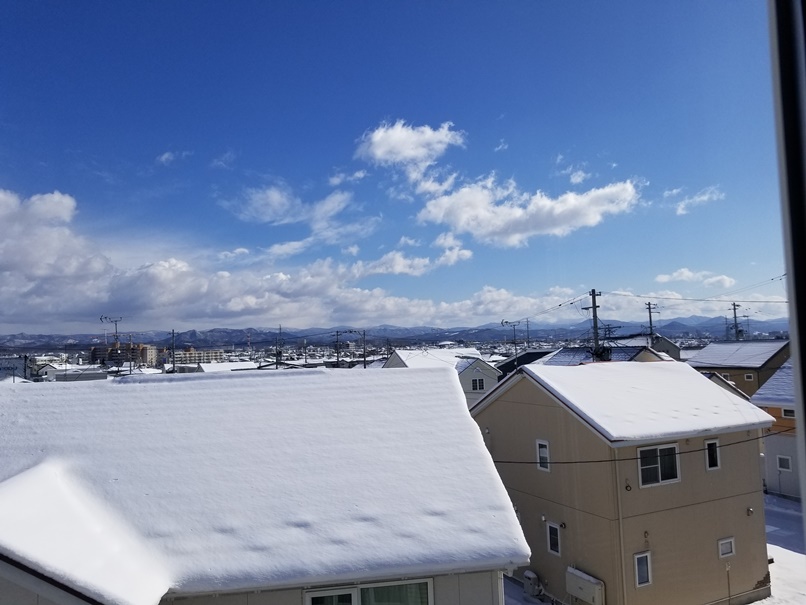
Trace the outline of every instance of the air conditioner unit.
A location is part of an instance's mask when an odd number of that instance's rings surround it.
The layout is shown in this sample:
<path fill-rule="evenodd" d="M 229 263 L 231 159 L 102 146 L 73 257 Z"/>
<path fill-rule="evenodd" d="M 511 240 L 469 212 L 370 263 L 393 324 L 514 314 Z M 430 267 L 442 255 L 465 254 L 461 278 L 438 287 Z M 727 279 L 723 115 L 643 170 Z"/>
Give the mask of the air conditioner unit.
<path fill-rule="evenodd" d="M 529 570 L 525 570 L 523 576 L 523 586 L 524 594 L 534 597 L 541 596 L 544 592 L 543 588 L 539 581 L 538 576 L 533 572 Z"/>
<path fill-rule="evenodd" d="M 605 587 L 604 582 L 578 569 L 569 566 L 566 571 L 566 589 L 567 593 L 586 603 L 593 605 L 605 605 Z"/>

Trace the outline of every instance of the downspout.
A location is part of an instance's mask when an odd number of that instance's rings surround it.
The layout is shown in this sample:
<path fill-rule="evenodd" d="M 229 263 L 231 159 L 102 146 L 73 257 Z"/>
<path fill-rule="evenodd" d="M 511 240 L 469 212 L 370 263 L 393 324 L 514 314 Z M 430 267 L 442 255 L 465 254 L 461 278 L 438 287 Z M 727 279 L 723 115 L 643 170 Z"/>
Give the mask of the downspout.
<path fill-rule="evenodd" d="M 627 605 L 627 592 L 626 588 L 627 582 L 625 563 L 623 523 L 623 517 L 621 493 L 620 468 L 618 457 L 618 450 L 611 447 L 611 456 L 615 462 L 616 485 L 617 505 L 618 526 L 619 536 L 619 562 L 621 570 L 622 594 L 622 605 Z"/>

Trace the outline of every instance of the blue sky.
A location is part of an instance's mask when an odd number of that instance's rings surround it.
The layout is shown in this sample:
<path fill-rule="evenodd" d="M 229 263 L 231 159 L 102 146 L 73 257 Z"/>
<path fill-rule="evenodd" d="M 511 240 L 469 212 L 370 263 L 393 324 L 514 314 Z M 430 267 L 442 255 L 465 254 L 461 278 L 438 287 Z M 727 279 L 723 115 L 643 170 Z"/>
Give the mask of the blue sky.
<path fill-rule="evenodd" d="M 655 322 L 684 315 L 727 315 L 734 300 L 752 320 L 786 316 L 782 251 L 766 5 L 755 0 L 609 3 L 532 1 L 445 2 L 14 2 L 3 0 L 0 32 L 0 266 L 0 332 L 99 331 L 99 316 L 123 317 L 125 330 L 229 327 L 422 325 L 469 326 L 528 317 L 539 323 L 585 318 L 589 300 L 562 305 L 596 288 L 602 317 L 646 321 L 646 301 L 659 304 Z"/>

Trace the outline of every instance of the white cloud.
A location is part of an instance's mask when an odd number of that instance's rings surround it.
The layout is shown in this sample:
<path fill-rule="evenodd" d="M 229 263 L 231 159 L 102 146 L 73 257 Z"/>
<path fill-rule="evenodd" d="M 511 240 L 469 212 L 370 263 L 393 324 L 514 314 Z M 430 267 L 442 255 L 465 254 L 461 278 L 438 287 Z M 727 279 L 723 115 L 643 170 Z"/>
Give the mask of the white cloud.
<path fill-rule="evenodd" d="M 685 267 L 675 271 L 670 274 L 660 274 L 655 277 L 655 281 L 660 283 L 679 282 L 690 282 L 701 283 L 708 287 L 714 286 L 715 287 L 729 288 L 735 285 L 736 280 L 726 275 L 716 275 L 712 272 L 706 271 L 702 271 L 694 272 Z"/>
<path fill-rule="evenodd" d="M 371 262 L 359 261 L 354 264 L 351 269 L 353 276 L 357 279 L 376 274 L 386 274 L 420 276 L 427 272 L 431 269 L 431 262 L 429 258 L 423 257 L 408 257 L 400 251 L 391 251 L 379 259 Z"/>
<path fill-rule="evenodd" d="M 353 257 L 357 256 L 360 250 L 359 246 L 358 246 L 354 244 L 346 247 L 342 249 L 342 253 L 346 255 L 353 256 Z"/>
<path fill-rule="evenodd" d="M 156 162 L 157 162 L 166 166 L 172 163 L 176 158 L 176 154 L 170 151 L 167 151 L 156 158 Z"/>
<path fill-rule="evenodd" d="M 716 186 L 711 186 L 701 190 L 692 196 L 689 196 L 676 204 L 676 215 L 684 215 L 688 213 L 690 208 L 711 202 L 721 200 L 725 198 L 725 194 Z"/>
<path fill-rule="evenodd" d="M 416 247 L 421 245 L 421 242 L 419 240 L 405 236 L 401 236 L 401 237 L 397 245 L 400 246 L 411 246 Z"/>
<path fill-rule="evenodd" d="M 682 192 L 682 188 L 675 188 L 673 189 L 666 190 L 662 193 L 664 198 L 674 197 L 678 195 Z"/>
<path fill-rule="evenodd" d="M 434 263 L 438 266 L 451 266 L 460 261 L 469 260 L 473 254 L 471 250 L 463 249 L 462 243 L 452 232 L 446 232 L 439 235 L 432 244 L 444 250 L 442 254 Z"/>
<path fill-rule="evenodd" d="M 569 179 L 572 184 L 580 184 L 592 176 L 590 173 L 587 173 L 582 170 L 578 169 L 579 170 L 575 170 L 570 174 Z"/>
<path fill-rule="evenodd" d="M 178 159 L 183 159 L 193 154 L 189 151 L 173 152 L 175 151 L 166 151 L 155 159 L 156 162 L 165 166 L 169 165 Z"/>
<path fill-rule="evenodd" d="M 512 180 L 500 185 L 492 175 L 486 178 L 463 186 L 451 193 L 428 201 L 418 215 L 420 221 L 445 225 L 458 233 L 470 233 L 477 241 L 505 247 L 524 246 L 531 237 L 542 235 L 564 236 L 580 228 L 598 225 L 607 215 L 628 213 L 638 203 L 640 196 L 637 188 L 632 181 L 618 182 L 582 193 L 568 192 L 554 199 L 539 191 L 533 194 L 522 193 Z"/>
<path fill-rule="evenodd" d="M 498 152 L 507 150 L 508 148 L 508 143 L 503 139 L 501 139 L 499 143 L 493 150 L 494 152 Z"/>
<path fill-rule="evenodd" d="M 218 254 L 219 258 L 226 260 L 230 260 L 235 258 L 249 254 L 249 250 L 243 247 L 239 247 L 231 251 L 223 251 Z"/>
<path fill-rule="evenodd" d="M 247 189 L 240 200 L 233 202 L 225 202 L 225 206 L 233 211 L 242 220 L 249 222 L 267 223 L 277 225 L 300 222 L 305 220 L 309 212 L 300 199 L 296 197 L 288 187 L 281 184 L 258 189 Z"/>
<path fill-rule="evenodd" d="M 414 127 L 399 119 L 395 124 L 383 123 L 374 130 L 365 133 L 359 141 L 355 156 L 376 165 L 387 166 L 396 166 L 404 169 L 410 181 L 415 182 L 422 179 L 427 169 L 443 155 L 450 146 L 464 146 L 465 136 L 463 132 L 454 130 L 452 122 L 445 122 L 436 130 L 427 125 Z"/>
<path fill-rule="evenodd" d="M 351 174 L 347 174 L 342 172 L 339 172 L 329 177 L 328 181 L 330 186 L 338 187 L 344 183 L 352 183 L 360 181 L 368 176 L 368 172 L 364 170 L 359 170 Z"/>
<path fill-rule="evenodd" d="M 236 154 L 232 150 L 228 150 L 221 155 L 213 159 L 210 164 L 210 168 L 225 169 L 231 169 L 234 162 L 236 158 Z"/>

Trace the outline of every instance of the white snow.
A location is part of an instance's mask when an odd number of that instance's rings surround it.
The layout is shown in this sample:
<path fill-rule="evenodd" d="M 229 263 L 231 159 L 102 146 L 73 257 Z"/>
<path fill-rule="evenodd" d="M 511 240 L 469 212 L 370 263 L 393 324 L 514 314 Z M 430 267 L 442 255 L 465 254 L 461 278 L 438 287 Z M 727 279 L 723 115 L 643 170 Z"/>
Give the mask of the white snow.
<path fill-rule="evenodd" d="M 323 584 L 514 567 L 527 563 L 529 551 L 507 495 L 467 407 L 455 370 L 447 368 L 422 370 L 253 372 L 125 377 L 115 381 L 30 385 L 0 384 L 0 423 L 5 427 L 0 480 L 0 517 L 12 512 L 14 521 L 0 523 L 0 552 L 105 602 L 148 605 L 158 602 L 158 592 L 170 589 L 174 595 Z M 81 559 L 125 543 L 107 569 L 80 564 Z M 124 568 L 130 570 L 125 581 L 117 582 Z M 142 583 L 143 593 L 128 589 Z M 74 538 L 93 531 L 85 541 Z M 169 575 L 152 573 L 155 566 Z"/>
<path fill-rule="evenodd" d="M 789 343 L 784 340 L 773 340 L 771 341 L 742 341 L 711 343 L 697 352 L 688 359 L 688 363 L 694 367 L 726 367 L 759 368 L 772 358 L 775 354 Z"/>
<path fill-rule="evenodd" d="M 481 359 L 481 355 L 477 349 L 473 348 L 454 348 L 452 349 L 436 349 L 396 350 L 395 352 L 409 368 L 443 367 L 446 366 L 454 368 L 459 361 L 464 357 L 472 357 Z"/>
<path fill-rule="evenodd" d="M 616 447 L 638 441 L 662 438 L 677 438 L 767 427 L 773 423 L 773 418 L 755 406 L 717 385 L 686 364 L 674 363 L 602 362 L 576 366 L 558 366 L 531 364 L 522 367 L 523 372 L 545 386 L 570 408 L 597 430 Z"/>
<path fill-rule="evenodd" d="M 794 407 L 794 386 L 791 360 L 787 361 L 760 387 L 758 391 L 751 396 L 750 401 L 757 405 L 773 405 L 781 407 Z"/>

